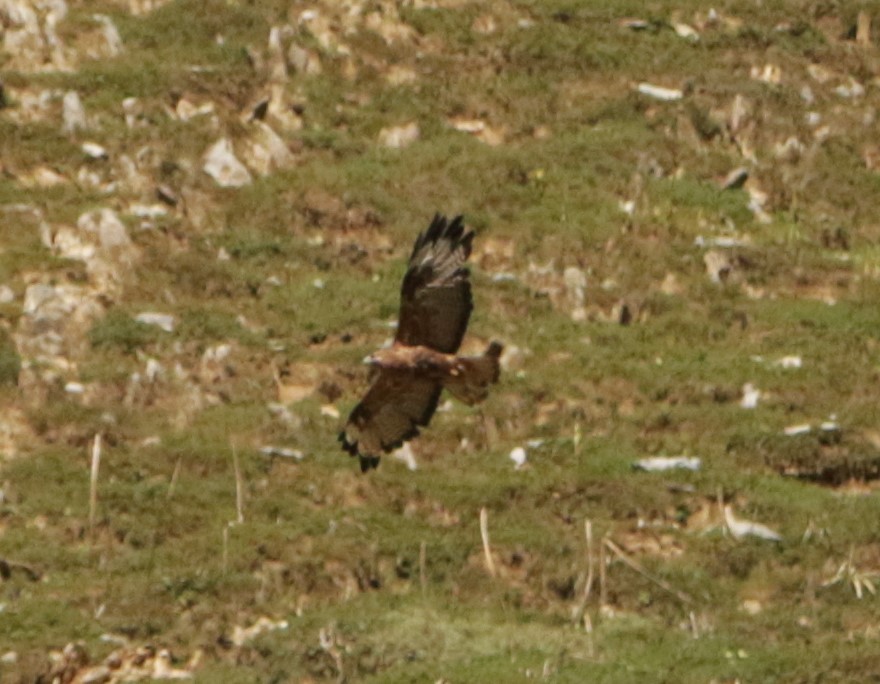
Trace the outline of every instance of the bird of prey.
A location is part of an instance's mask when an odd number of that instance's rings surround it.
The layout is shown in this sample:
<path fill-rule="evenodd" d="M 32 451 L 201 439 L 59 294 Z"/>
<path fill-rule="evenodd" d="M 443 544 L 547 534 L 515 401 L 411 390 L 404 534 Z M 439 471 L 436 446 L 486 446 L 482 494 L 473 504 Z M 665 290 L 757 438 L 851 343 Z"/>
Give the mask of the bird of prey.
<path fill-rule="evenodd" d="M 376 369 L 373 383 L 359 404 L 352 411 L 338 439 L 348 453 L 359 458 L 361 470 L 365 472 L 378 466 L 381 454 L 389 452 L 418 435 L 420 427 L 427 426 L 437 406 L 441 392 L 445 387 L 454 396 L 470 406 L 486 398 L 489 385 L 498 381 L 502 344 L 493 341 L 480 357 L 457 356 L 473 306 L 469 272 L 465 264 L 471 252 L 474 233 L 464 228 L 462 215 L 449 220 L 437 213 L 426 231 L 422 232 L 416 240 L 401 287 L 401 305 L 396 336 L 391 346 L 377 351 L 366 360 Z"/>

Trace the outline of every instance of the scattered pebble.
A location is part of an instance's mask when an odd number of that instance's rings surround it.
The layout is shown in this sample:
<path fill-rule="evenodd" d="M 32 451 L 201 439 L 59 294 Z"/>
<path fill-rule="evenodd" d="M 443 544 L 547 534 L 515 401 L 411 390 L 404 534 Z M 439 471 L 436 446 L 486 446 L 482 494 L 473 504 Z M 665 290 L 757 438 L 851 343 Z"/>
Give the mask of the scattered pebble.
<path fill-rule="evenodd" d="M 173 315 L 154 312 L 145 312 L 138 314 L 135 318 L 136 321 L 149 325 L 154 325 L 159 327 L 163 330 L 170 333 L 174 331 L 176 320 Z"/>
<path fill-rule="evenodd" d="M 696 29 L 685 23 L 676 22 L 672 25 L 675 32 L 678 36 L 692 42 L 698 42 L 700 37 Z"/>
<path fill-rule="evenodd" d="M 762 67 L 755 66 L 751 68 L 750 75 L 752 79 L 761 81 L 773 85 L 777 85 L 781 83 L 782 77 L 782 70 L 779 66 L 772 64 L 767 64 Z"/>
<path fill-rule="evenodd" d="M 250 172 L 238 159 L 235 155 L 230 141 L 226 138 L 222 138 L 211 146 L 205 154 L 204 159 L 203 170 L 214 179 L 216 183 L 222 187 L 239 187 L 252 183 L 252 178 Z"/>
<path fill-rule="evenodd" d="M 279 457 L 289 459 L 294 459 L 298 461 L 304 459 L 304 453 L 299 450 L 290 448 L 267 445 L 260 447 L 259 451 L 262 455 L 270 457 Z"/>
<path fill-rule="evenodd" d="M 812 429 L 810 424 L 797 424 L 791 426 L 785 427 L 783 431 L 784 435 L 789 436 L 795 436 L 809 433 Z"/>
<path fill-rule="evenodd" d="M 677 457 L 651 457 L 638 460 L 633 465 L 634 469 L 650 472 L 660 472 L 677 469 L 682 469 L 696 471 L 701 468 L 701 459 L 697 457 L 690 457 L 681 456 Z"/>
<path fill-rule="evenodd" d="M 336 419 L 340 419 L 340 414 L 338 409 L 334 405 L 330 404 L 326 404 L 321 406 L 320 412 L 322 416 L 324 416 Z"/>
<path fill-rule="evenodd" d="M 865 93 L 865 89 L 863 85 L 854 79 L 850 78 L 848 83 L 837 86 L 834 90 L 835 94 L 843 98 L 852 99 L 862 97 Z"/>
<path fill-rule="evenodd" d="M 773 365 L 786 369 L 798 369 L 802 367 L 802 359 L 800 356 L 792 355 L 788 355 L 777 360 Z"/>
<path fill-rule="evenodd" d="M 707 273 L 711 281 L 715 283 L 721 283 L 726 281 L 733 269 L 733 265 L 728 255 L 716 250 L 710 250 L 705 253 L 703 258 Z"/>
<path fill-rule="evenodd" d="M 406 442 L 392 453 L 392 457 L 404 463 L 410 471 L 415 471 L 418 467 L 416 459 L 409 442 Z"/>
<path fill-rule="evenodd" d="M 265 617 L 260 617 L 252 626 L 245 628 L 238 626 L 234 626 L 231 641 L 235 646 L 240 647 L 262 634 L 273 631 L 288 629 L 289 623 L 285 620 L 275 620 Z"/>
<path fill-rule="evenodd" d="M 639 83 L 636 87 L 637 92 L 661 101 L 676 101 L 683 99 L 683 91 L 679 89 L 673 89 L 646 83 Z"/>
<path fill-rule="evenodd" d="M 62 102 L 62 131 L 66 133 L 72 133 L 87 130 L 88 124 L 86 114 L 80 98 L 76 91 L 69 91 L 65 93 Z"/>
<path fill-rule="evenodd" d="M 84 142 L 81 147 L 82 151 L 91 158 L 96 159 L 107 159 L 109 156 L 105 148 L 97 143 L 91 142 Z"/>
<path fill-rule="evenodd" d="M 755 387 L 752 383 L 744 383 L 742 390 L 743 395 L 739 405 L 745 409 L 752 409 L 756 408 L 761 397 L 761 391 Z"/>
<path fill-rule="evenodd" d="M 515 470 L 519 470 L 526 464 L 527 458 L 526 450 L 522 447 L 516 447 L 509 453 L 509 458 L 513 461 Z"/>
<path fill-rule="evenodd" d="M 404 125 L 385 128 L 381 129 L 378 137 L 378 141 L 382 146 L 394 149 L 400 149 L 406 147 L 420 138 L 420 128 L 416 122 L 411 122 Z"/>
<path fill-rule="evenodd" d="M 778 533 L 766 526 L 760 523 L 736 518 L 730 505 L 725 505 L 724 510 L 725 520 L 727 527 L 731 534 L 735 539 L 740 539 L 746 536 L 752 536 L 771 541 L 781 541 L 782 537 Z"/>
<path fill-rule="evenodd" d="M 721 182 L 720 185 L 723 190 L 737 189 L 741 189 L 749 177 L 749 169 L 746 167 L 738 167 L 729 172 Z"/>

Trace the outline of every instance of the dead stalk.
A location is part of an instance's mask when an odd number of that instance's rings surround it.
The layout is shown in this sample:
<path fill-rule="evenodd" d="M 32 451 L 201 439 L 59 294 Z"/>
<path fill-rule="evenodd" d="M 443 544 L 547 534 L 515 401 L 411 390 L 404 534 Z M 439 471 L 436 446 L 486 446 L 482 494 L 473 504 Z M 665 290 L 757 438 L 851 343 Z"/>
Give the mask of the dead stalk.
<path fill-rule="evenodd" d="M 244 523 L 243 504 L 244 490 L 242 477 L 235 445 L 233 445 L 232 448 L 233 460 L 236 488 L 236 506 L 237 516 L 236 520 L 238 524 Z"/>
<path fill-rule="evenodd" d="M 182 459 L 181 457 L 178 458 L 171 476 L 167 493 L 167 498 L 170 499 L 173 495 L 174 489 L 175 489 L 181 467 Z"/>
<path fill-rule="evenodd" d="M 226 575 L 228 567 L 228 549 L 229 533 L 229 529 L 228 525 L 223 527 L 222 540 L 222 574 Z"/>
<path fill-rule="evenodd" d="M 426 571 L 426 542 L 422 541 L 420 545 L 419 560 L 419 571 L 421 591 L 423 595 L 426 593 L 427 586 Z"/>
<path fill-rule="evenodd" d="M 97 490 L 101 453 L 102 440 L 100 432 L 95 435 L 92 449 L 90 482 L 89 507 L 89 528 L 90 536 L 94 541 L 95 528 L 97 513 Z"/>
<path fill-rule="evenodd" d="M 607 583 L 606 570 L 607 566 L 606 547 L 605 543 L 608 538 L 606 534 L 599 550 L 599 603 L 601 608 L 607 605 Z"/>
<path fill-rule="evenodd" d="M 595 657 L 595 649 L 593 637 L 593 625 L 589 614 L 585 612 L 583 616 L 583 622 L 585 631 L 587 635 L 588 645 L 588 655 L 591 659 Z"/>
<path fill-rule="evenodd" d="M 606 537 L 604 540 L 604 545 L 629 567 L 656 585 L 675 596 L 684 603 L 690 604 L 694 603 L 693 599 L 685 593 L 678 590 L 665 581 L 652 575 L 636 561 L 628 556 L 625 552 L 610 539 Z"/>
<path fill-rule="evenodd" d="M 594 577 L 594 557 L 592 527 L 592 523 L 588 518 L 585 522 L 585 534 L 587 549 L 587 575 L 581 600 L 574 613 L 574 623 L 580 622 L 585 613 L 586 607 L 591 594 Z"/>
<path fill-rule="evenodd" d="M 491 577 L 497 577 L 497 572 L 496 567 L 492 556 L 489 537 L 488 524 L 488 514 L 486 508 L 482 507 L 480 513 L 480 528 L 483 546 L 487 569 Z"/>

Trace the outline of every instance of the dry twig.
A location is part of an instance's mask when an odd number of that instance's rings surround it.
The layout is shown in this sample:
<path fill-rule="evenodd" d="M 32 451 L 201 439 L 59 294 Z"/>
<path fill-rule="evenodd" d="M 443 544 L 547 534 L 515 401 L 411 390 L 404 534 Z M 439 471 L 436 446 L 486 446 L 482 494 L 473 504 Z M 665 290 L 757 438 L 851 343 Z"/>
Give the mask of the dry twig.
<path fill-rule="evenodd" d="M 585 614 L 586 606 L 590 597 L 594 580 L 594 552 L 593 547 L 592 524 L 591 520 L 585 520 L 585 534 L 587 550 L 587 574 L 584 587 L 584 591 L 580 603 L 575 609 L 573 616 L 575 624 L 580 622 Z"/>
<path fill-rule="evenodd" d="M 178 479 L 182 461 L 182 457 L 178 457 L 178 458 L 171 476 L 167 493 L 167 497 L 169 500 L 172 496 Z"/>
<path fill-rule="evenodd" d="M 97 491 L 98 479 L 101 455 L 101 447 L 102 443 L 101 434 L 97 433 L 95 436 L 92 449 L 91 460 L 89 507 L 89 530 L 90 536 L 94 541 L 95 528 L 97 513 Z"/>
<path fill-rule="evenodd" d="M 239 460 L 237 454 L 236 446 L 233 444 L 232 448 L 234 472 L 236 485 L 236 508 L 237 516 L 236 521 L 238 525 L 244 523 L 243 505 L 244 491 L 243 481 L 239 464 Z"/>
<path fill-rule="evenodd" d="M 605 537 L 603 544 L 611 551 L 622 561 L 629 567 L 656 585 L 675 596 L 684 603 L 693 604 L 694 600 L 686 594 L 676 589 L 667 582 L 651 574 L 637 562 L 631 558 L 618 546 L 610 538 Z"/>
<path fill-rule="evenodd" d="M 482 507 L 480 513 L 480 528 L 481 534 L 487 569 L 489 573 L 493 578 L 497 576 L 497 570 L 492 556 L 489 537 L 488 526 L 488 514 L 486 508 Z"/>
<path fill-rule="evenodd" d="M 426 567 L 426 542 L 423 540 L 420 544 L 419 559 L 419 573 L 421 590 L 423 595 L 425 594 L 427 588 Z"/>

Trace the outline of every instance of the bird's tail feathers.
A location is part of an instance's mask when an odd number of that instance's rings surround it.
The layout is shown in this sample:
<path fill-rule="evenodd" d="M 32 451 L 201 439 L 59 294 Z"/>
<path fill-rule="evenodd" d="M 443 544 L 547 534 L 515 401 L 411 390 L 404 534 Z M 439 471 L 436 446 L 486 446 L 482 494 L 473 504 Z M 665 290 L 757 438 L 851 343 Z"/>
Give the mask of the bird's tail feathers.
<path fill-rule="evenodd" d="M 493 341 L 481 357 L 460 357 L 456 359 L 454 370 L 445 380 L 444 385 L 456 398 L 469 405 L 477 404 L 486 398 L 489 386 L 498 381 L 500 370 L 499 359 L 504 347 L 498 342 Z"/>

